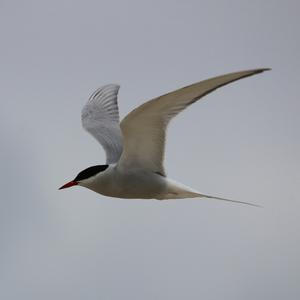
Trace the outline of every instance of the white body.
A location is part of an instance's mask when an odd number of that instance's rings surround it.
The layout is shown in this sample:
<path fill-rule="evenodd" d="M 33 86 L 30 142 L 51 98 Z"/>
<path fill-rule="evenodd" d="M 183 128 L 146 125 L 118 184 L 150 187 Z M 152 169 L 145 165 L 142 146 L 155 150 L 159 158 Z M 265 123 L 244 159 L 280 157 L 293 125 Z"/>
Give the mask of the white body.
<path fill-rule="evenodd" d="M 202 196 L 201 194 L 170 179 L 163 176 L 144 169 L 135 169 L 123 170 L 116 165 L 110 165 L 106 170 L 78 184 L 106 196 L 131 199 L 158 199 L 160 200 L 167 199 L 192 198 Z"/>

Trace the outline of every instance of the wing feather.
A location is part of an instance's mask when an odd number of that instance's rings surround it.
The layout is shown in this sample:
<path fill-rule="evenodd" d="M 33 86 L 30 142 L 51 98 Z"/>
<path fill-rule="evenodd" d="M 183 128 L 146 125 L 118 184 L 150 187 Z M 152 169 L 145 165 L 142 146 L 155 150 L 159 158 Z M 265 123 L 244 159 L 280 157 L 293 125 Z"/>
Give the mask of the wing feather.
<path fill-rule="evenodd" d="M 118 162 L 122 152 L 122 134 L 119 123 L 119 115 L 117 97 L 120 86 L 115 84 L 109 84 L 98 89 L 93 93 L 84 107 L 83 107 L 81 116 L 83 128 L 89 132 L 95 139 L 99 141 L 105 150 L 107 159 L 106 160 L 107 164 L 115 163 Z"/>
<path fill-rule="evenodd" d="M 165 174 L 163 164 L 165 142 L 166 128 L 170 120 L 180 112 L 190 105 L 218 88 L 240 79 L 260 73 L 270 69 L 256 69 L 231 73 L 199 82 L 180 89 L 151 100 L 143 104 L 135 109 L 126 116 L 121 123 L 121 128 L 124 138 L 123 151 L 118 166 L 122 168 L 134 167 L 147 169 L 161 174 Z"/>

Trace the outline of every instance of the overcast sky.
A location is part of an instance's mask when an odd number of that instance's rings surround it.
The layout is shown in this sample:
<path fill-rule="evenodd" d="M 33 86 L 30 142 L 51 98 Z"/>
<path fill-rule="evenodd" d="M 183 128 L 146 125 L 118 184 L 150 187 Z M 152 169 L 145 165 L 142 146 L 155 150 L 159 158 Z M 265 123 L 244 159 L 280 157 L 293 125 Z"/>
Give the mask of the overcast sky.
<path fill-rule="evenodd" d="M 300 210 L 299 187 L 300 120 L 299 77 L 300 62 L 299 1 L 157 1 L 72 1 L 68 0 L 36 1 L 18 1 L 0 0 L 0 94 L 2 106 L 0 113 L 1 150 L 0 251 L 0 298 L 7 300 L 65 300 L 166 299 L 295 300 L 300 298 Z M 107 198 L 80 187 L 61 191 L 56 189 L 88 166 L 105 163 L 105 155 L 100 145 L 81 128 L 80 111 L 90 94 L 99 86 L 109 83 L 120 83 L 119 104 L 121 117 L 146 100 L 194 82 L 224 73 L 258 67 L 272 67 L 272 71 L 239 81 L 216 91 L 186 110 L 173 121 L 168 131 L 167 149 L 165 165 L 169 176 L 204 193 L 263 205 L 263 209 L 211 200 L 142 201 Z"/>

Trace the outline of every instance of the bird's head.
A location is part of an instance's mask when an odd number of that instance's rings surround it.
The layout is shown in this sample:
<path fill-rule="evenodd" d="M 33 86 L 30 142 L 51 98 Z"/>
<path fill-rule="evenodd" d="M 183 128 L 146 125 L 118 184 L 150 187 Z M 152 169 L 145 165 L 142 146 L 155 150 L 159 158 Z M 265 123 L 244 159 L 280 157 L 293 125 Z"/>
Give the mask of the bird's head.
<path fill-rule="evenodd" d="M 86 186 L 86 187 L 93 181 L 97 174 L 101 173 L 102 172 L 108 168 L 108 165 L 96 165 L 98 166 L 93 166 L 86 169 L 82 171 L 71 181 L 65 184 L 58 189 L 63 189 L 71 187 L 77 185 Z"/>

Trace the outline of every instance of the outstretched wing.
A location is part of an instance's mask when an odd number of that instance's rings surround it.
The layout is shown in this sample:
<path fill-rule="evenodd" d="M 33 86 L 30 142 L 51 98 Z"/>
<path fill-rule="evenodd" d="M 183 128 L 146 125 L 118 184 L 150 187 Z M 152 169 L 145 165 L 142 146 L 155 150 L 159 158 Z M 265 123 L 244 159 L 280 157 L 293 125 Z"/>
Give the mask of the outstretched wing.
<path fill-rule="evenodd" d="M 165 144 L 165 134 L 167 125 L 171 119 L 188 106 L 218 88 L 235 81 L 267 70 L 269 69 L 255 69 L 227 74 L 199 82 L 172 92 L 149 101 L 138 107 L 127 115 L 121 123 L 121 128 L 123 135 L 124 142 L 122 155 L 118 164 L 121 168 L 135 167 L 140 168 L 144 168 L 164 175 L 163 161 Z"/>
<path fill-rule="evenodd" d="M 117 98 L 118 91 L 120 86 L 115 84 L 109 84 L 98 89 L 92 94 L 87 103 L 82 110 L 82 116 L 81 114 L 83 128 L 89 132 L 95 139 L 99 141 L 105 150 L 107 159 L 106 162 L 109 164 L 118 162 L 122 152 L 122 135 L 119 123 L 119 116 Z"/>

